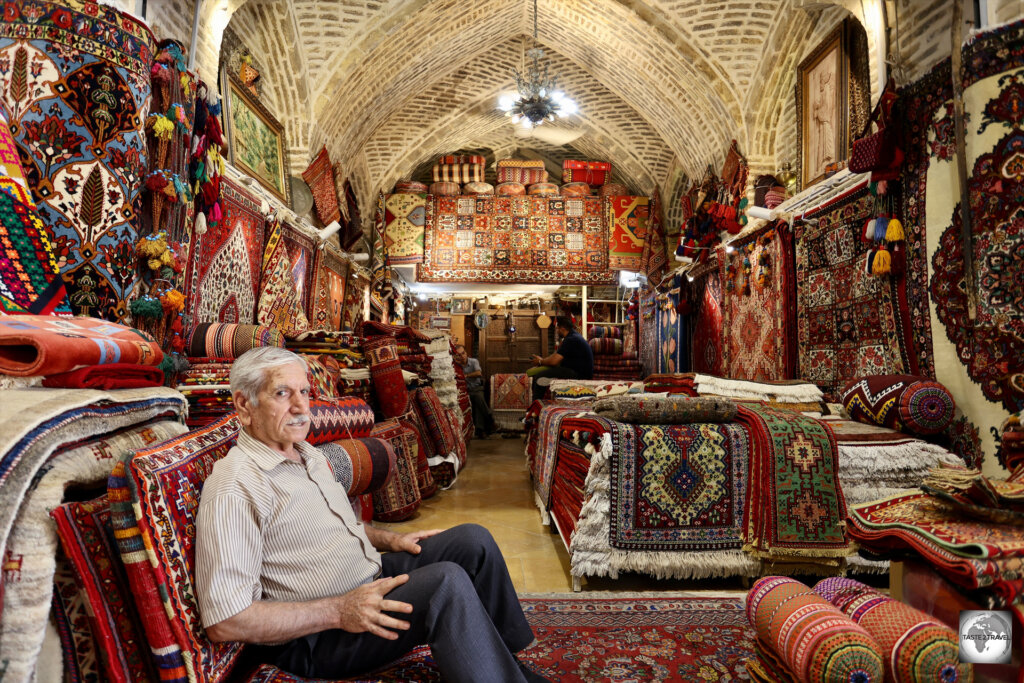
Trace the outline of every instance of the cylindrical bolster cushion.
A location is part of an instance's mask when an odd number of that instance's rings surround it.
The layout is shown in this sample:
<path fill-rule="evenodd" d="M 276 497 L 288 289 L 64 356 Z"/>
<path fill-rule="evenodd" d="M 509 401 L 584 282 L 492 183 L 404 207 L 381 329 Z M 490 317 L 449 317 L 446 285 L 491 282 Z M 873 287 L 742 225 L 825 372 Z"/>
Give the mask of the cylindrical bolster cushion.
<path fill-rule="evenodd" d="M 354 397 L 343 397 L 330 400 L 310 400 L 310 429 L 306 440 L 313 446 L 342 439 L 364 437 L 368 436 L 374 425 L 374 415 L 372 409 L 364 400 Z"/>
<path fill-rule="evenodd" d="M 600 196 L 627 196 L 632 195 L 625 186 L 618 183 L 609 183 L 602 186 L 600 190 Z"/>
<path fill-rule="evenodd" d="M 526 193 L 526 187 L 522 183 L 516 182 L 506 182 L 495 185 L 495 193 L 500 196 L 524 196 Z"/>
<path fill-rule="evenodd" d="M 429 193 L 436 196 L 456 196 L 460 194 L 461 190 L 460 184 L 456 182 L 435 182 L 430 185 L 429 189 Z"/>
<path fill-rule="evenodd" d="M 192 330 L 186 345 L 186 355 L 190 357 L 203 357 L 236 358 L 252 348 L 267 346 L 285 347 L 285 338 L 277 328 L 255 325 L 224 323 L 199 323 Z"/>
<path fill-rule="evenodd" d="M 621 355 L 623 346 L 623 343 L 621 339 L 602 337 L 589 339 L 589 343 L 595 355 Z"/>
<path fill-rule="evenodd" d="M 588 334 L 589 338 L 607 338 L 620 339 L 623 335 L 623 330 L 621 326 L 611 325 L 601 325 L 595 324 L 589 326 Z"/>
<path fill-rule="evenodd" d="M 955 402 L 949 391 L 942 385 L 926 378 L 910 375 L 872 375 L 853 382 L 842 392 L 841 401 L 852 419 L 869 424 L 875 424 L 916 434 L 926 435 L 939 433 L 945 430 L 953 420 L 955 409 Z"/>
<path fill-rule="evenodd" d="M 395 186 L 395 193 L 428 193 L 428 186 L 424 183 L 418 181 L 408 180 L 399 180 Z"/>
<path fill-rule="evenodd" d="M 563 196 L 587 196 L 591 194 L 591 190 L 590 185 L 584 182 L 570 182 L 563 185 L 560 189 L 560 194 Z"/>
<path fill-rule="evenodd" d="M 831 683 L 835 681 L 866 683 L 881 683 L 885 671 L 879 646 L 867 631 L 826 600 L 801 583 L 791 578 L 774 576 L 760 579 L 747 595 L 746 613 L 759 638 L 772 648 L 798 680 L 808 683 Z"/>
<path fill-rule="evenodd" d="M 530 196 L 557 196 L 559 193 L 559 189 L 558 185 L 551 183 L 533 183 L 527 189 L 527 194 Z"/>
<path fill-rule="evenodd" d="M 887 679 L 900 683 L 923 683 L 937 681 L 948 683 L 968 681 L 973 678 L 969 665 L 960 665 L 957 634 L 952 629 L 919 610 L 893 599 L 858 581 L 843 577 L 829 577 L 819 582 L 813 589 L 817 594 L 828 600 L 866 630 L 879 643 L 885 662 Z"/>
<path fill-rule="evenodd" d="M 369 363 L 374 389 L 381 411 L 385 417 L 396 417 L 405 413 L 409 402 L 409 395 L 404 381 L 395 338 L 390 336 L 381 335 L 366 338 L 363 343 L 363 351 Z"/>
<path fill-rule="evenodd" d="M 390 444 L 381 438 L 366 438 L 346 439 L 322 444 L 319 448 L 324 454 L 335 475 L 335 479 L 346 486 L 350 498 L 376 491 L 386 484 L 396 468 L 396 453 Z"/>
<path fill-rule="evenodd" d="M 490 195 L 494 194 L 494 187 L 492 184 L 484 182 L 471 182 L 464 184 L 462 188 L 463 194 L 470 195 Z"/>

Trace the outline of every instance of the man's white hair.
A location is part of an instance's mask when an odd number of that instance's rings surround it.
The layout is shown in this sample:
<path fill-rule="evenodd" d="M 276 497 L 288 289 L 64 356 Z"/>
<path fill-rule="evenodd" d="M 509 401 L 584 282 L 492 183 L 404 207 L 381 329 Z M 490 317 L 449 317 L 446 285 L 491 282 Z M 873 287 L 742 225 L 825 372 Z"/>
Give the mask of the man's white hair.
<path fill-rule="evenodd" d="M 232 394 L 239 392 L 255 406 L 258 405 L 258 394 L 266 381 L 269 370 L 294 363 L 300 365 L 305 371 L 308 367 L 306 361 L 300 356 L 284 348 L 273 346 L 255 348 L 245 352 L 233 362 L 230 372 L 230 385 Z"/>

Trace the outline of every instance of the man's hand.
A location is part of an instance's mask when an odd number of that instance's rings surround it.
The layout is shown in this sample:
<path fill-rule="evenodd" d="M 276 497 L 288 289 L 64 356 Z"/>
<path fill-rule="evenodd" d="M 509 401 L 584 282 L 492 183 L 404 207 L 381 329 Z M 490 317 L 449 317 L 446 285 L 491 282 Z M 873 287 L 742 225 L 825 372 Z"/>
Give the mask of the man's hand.
<path fill-rule="evenodd" d="M 412 613 L 413 608 L 411 604 L 399 601 L 385 599 L 385 595 L 407 582 L 409 577 L 406 573 L 392 578 L 379 579 L 367 584 L 362 585 L 336 598 L 339 628 L 352 633 L 368 632 L 388 640 L 396 640 L 399 636 L 396 630 L 408 630 L 410 626 L 408 621 L 389 616 L 386 612 Z"/>
<path fill-rule="evenodd" d="M 413 554 L 419 554 L 421 549 L 418 543 L 423 539 L 441 533 L 442 529 L 423 530 L 402 534 L 379 528 L 366 524 L 364 529 L 372 545 L 379 551 L 386 551 L 397 552 L 404 551 Z"/>
<path fill-rule="evenodd" d="M 534 354 L 530 357 L 532 358 L 532 362 L 534 366 L 539 366 L 541 363 L 542 359 L 539 355 L 535 354 Z"/>

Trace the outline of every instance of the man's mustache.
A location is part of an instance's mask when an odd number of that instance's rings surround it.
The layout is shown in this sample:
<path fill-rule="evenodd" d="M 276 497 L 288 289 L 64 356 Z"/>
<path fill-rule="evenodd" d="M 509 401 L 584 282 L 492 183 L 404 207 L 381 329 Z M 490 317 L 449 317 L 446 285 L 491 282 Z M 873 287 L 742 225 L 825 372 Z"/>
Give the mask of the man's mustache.
<path fill-rule="evenodd" d="M 290 426 L 302 426 L 310 422 L 310 416 L 306 414 L 296 416 L 286 424 Z"/>

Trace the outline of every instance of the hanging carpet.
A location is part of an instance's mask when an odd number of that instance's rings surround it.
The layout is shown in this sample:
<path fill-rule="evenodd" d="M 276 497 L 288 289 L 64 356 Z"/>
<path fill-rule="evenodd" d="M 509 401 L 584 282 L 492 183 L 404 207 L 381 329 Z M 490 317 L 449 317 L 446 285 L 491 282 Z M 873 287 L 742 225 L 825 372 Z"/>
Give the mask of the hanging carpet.
<path fill-rule="evenodd" d="M 316 157 L 302 174 L 302 178 L 308 185 L 314 198 L 317 214 L 325 225 L 341 220 L 341 214 L 338 201 L 334 171 L 325 145 Z"/>
<path fill-rule="evenodd" d="M 314 286 L 311 296 L 309 319 L 310 329 L 335 331 L 342 329 L 343 313 L 346 297 L 346 287 L 348 280 L 349 262 L 341 257 L 340 253 L 331 245 L 316 250 L 313 280 Z"/>
<path fill-rule="evenodd" d="M 143 117 L 149 106 L 154 37 L 144 23 L 104 4 L 90 4 L 81 11 L 62 3 L 36 0 L 8 3 L 0 27 L 0 62 L 10 65 L 0 77 L 0 109 L 19 148 L 21 161 L 75 312 L 122 322 L 129 318 L 128 304 L 139 286 L 134 245 L 139 234 L 140 192 L 148 160 Z"/>
<path fill-rule="evenodd" d="M 821 386 L 827 400 L 835 402 L 843 389 L 853 381 L 871 375 L 917 373 L 916 361 L 910 356 L 909 315 L 904 277 L 875 276 L 865 273 L 865 262 L 870 246 L 860 239 L 866 219 L 876 217 L 874 199 L 863 185 L 806 215 L 819 220 L 817 225 L 802 223 L 794 228 L 796 246 L 797 340 L 800 377 Z"/>
<path fill-rule="evenodd" d="M 221 184 L 222 219 L 216 224 L 210 224 L 206 233 L 194 236 L 193 256 L 185 273 L 187 309 L 191 314 L 191 323 L 215 322 L 249 324 L 254 323 L 259 294 L 264 250 L 265 219 L 260 210 L 260 201 L 236 183 L 223 177 Z"/>
<path fill-rule="evenodd" d="M 694 316 L 693 327 L 692 352 L 693 356 L 692 367 L 694 372 L 716 375 L 722 375 L 723 353 L 722 287 L 717 268 L 702 278 L 698 278 L 691 288 L 696 294 L 701 306 Z"/>
<path fill-rule="evenodd" d="M 607 205 L 609 229 L 609 267 L 615 270 L 641 271 L 643 265 L 644 246 L 648 236 L 649 208 L 649 198 L 642 196 L 612 196 L 607 198 Z"/>
<path fill-rule="evenodd" d="M 600 284 L 613 282 L 613 275 L 608 262 L 608 226 L 600 197 L 431 196 L 427 204 L 423 262 L 417 269 L 419 281 L 515 283 L 557 283 Z"/>
<path fill-rule="evenodd" d="M 257 307 L 257 323 L 264 326 L 276 328 L 289 337 L 294 337 L 309 329 L 309 324 L 302 303 L 302 295 L 301 282 L 296 280 L 297 263 L 293 260 L 285 235 L 287 226 L 276 220 L 268 224 L 267 229 L 269 233 L 263 256 L 261 289 Z"/>
<path fill-rule="evenodd" d="M 387 253 L 392 264 L 405 264 L 422 263 L 424 255 L 424 228 L 426 216 L 428 195 L 415 193 L 386 194 L 384 202 L 383 224 L 379 229 L 383 232 Z"/>

